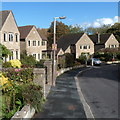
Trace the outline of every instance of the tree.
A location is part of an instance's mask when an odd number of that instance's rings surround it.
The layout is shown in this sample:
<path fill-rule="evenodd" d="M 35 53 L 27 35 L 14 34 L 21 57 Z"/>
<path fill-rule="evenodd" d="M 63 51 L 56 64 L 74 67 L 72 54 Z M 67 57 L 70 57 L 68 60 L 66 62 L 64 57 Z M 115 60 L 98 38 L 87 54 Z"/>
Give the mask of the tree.
<path fill-rule="evenodd" d="M 48 31 L 47 33 L 48 29 L 42 28 L 43 29 L 37 28 L 38 32 L 39 33 L 43 35 L 47 38 L 48 35 Z"/>
<path fill-rule="evenodd" d="M 84 30 L 84 32 L 88 33 L 89 34 L 96 34 L 97 32 L 101 34 L 108 32 L 107 31 L 110 27 L 110 25 L 103 25 L 103 26 L 95 28 L 93 27 L 89 27 Z"/>
<path fill-rule="evenodd" d="M 68 25 L 65 25 L 64 23 L 56 21 L 56 42 L 59 38 L 60 40 L 60 37 L 64 35 L 69 33 L 70 31 Z M 51 47 L 53 42 L 54 30 L 54 22 L 52 22 L 50 28 L 48 30 L 48 44 L 51 49 Z"/>
<path fill-rule="evenodd" d="M 69 26 L 70 32 L 71 33 L 83 33 L 84 32 L 82 27 L 80 25 L 76 24 L 75 26 L 71 25 Z"/>
<path fill-rule="evenodd" d="M 110 27 L 106 32 L 109 33 L 113 33 L 119 42 L 120 42 L 120 23 L 116 23 Z"/>

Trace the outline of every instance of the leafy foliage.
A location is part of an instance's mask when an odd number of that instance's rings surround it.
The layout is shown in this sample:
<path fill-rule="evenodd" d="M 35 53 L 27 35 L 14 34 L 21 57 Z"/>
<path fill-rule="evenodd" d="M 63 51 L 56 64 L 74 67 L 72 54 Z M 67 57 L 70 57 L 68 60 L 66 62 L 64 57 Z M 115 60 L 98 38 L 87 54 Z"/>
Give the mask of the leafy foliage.
<path fill-rule="evenodd" d="M 113 33 L 119 42 L 120 42 L 120 23 L 116 23 L 110 27 L 107 31 L 107 33 Z"/>
<path fill-rule="evenodd" d="M 26 52 L 25 52 L 21 54 L 21 63 L 23 64 L 22 67 L 35 67 L 36 62 L 37 62 L 35 58 L 31 55 L 28 56 Z"/>
<path fill-rule="evenodd" d="M 107 32 L 107 31 L 110 27 L 110 25 L 104 25 L 102 26 L 97 28 L 91 27 L 86 28 L 84 31 L 85 32 L 89 34 L 94 34 L 98 33 L 102 34 Z"/>
<path fill-rule="evenodd" d="M 62 36 L 69 33 L 69 31 L 70 31 L 68 26 L 61 22 L 56 21 L 56 41 Z M 51 47 L 53 42 L 53 38 L 54 34 L 53 35 L 54 31 L 54 22 L 52 22 L 50 28 L 48 30 L 48 43 L 49 47 Z"/>
<path fill-rule="evenodd" d="M 6 46 L 5 46 L 1 44 L 0 43 L 0 48 L 2 52 L 2 57 L 8 57 L 8 55 L 12 55 L 11 51 L 6 48 Z"/>
<path fill-rule="evenodd" d="M 70 32 L 71 33 L 83 33 L 83 28 L 79 25 L 77 24 L 73 26 L 71 25 L 69 26 Z"/>
<path fill-rule="evenodd" d="M 43 96 L 42 87 L 38 85 L 36 85 L 32 83 L 28 84 L 24 84 L 22 87 L 21 85 L 22 89 L 22 95 L 26 103 L 31 105 L 31 106 L 35 108 L 36 112 L 40 112 L 42 109 L 42 104 L 43 104 L 45 100 Z"/>

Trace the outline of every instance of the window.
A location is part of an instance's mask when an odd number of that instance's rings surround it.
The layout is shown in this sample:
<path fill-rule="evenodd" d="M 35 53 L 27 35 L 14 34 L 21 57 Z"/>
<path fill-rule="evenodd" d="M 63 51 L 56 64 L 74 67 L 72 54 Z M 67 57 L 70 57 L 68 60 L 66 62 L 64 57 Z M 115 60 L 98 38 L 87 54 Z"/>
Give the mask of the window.
<path fill-rule="evenodd" d="M 90 45 L 88 45 L 89 50 L 90 49 Z"/>
<path fill-rule="evenodd" d="M 40 61 L 40 54 L 38 54 L 38 58 Z"/>
<path fill-rule="evenodd" d="M 13 60 L 13 51 L 11 51 L 12 55 L 10 57 L 9 55 L 9 60 Z"/>
<path fill-rule="evenodd" d="M 8 41 L 7 40 L 7 33 L 4 33 L 4 42 Z"/>
<path fill-rule="evenodd" d="M 45 44 L 45 41 L 42 41 L 42 46 L 46 45 Z"/>
<path fill-rule="evenodd" d="M 28 41 L 28 46 L 30 46 L 30 41 Z"/>
<path fill-rule="evenodd" d="M 16 59 L 18 59 L 18 49 L 16 52 Z"/>
<path fill-rule="evenodd" d="M 84 44 L 83 49 L 87 49 L 87 45 L 85 45 Z"/>
<path fill-rule="evenodd" d="M 82 45 L 80 45 L 80 49 L 82 49 Z"/>
<path fill-rule="evenodd" d="M 18 34 L 15 35 L 16 41 L 17 43 L 18 41 Z"/>
<path fill-rule="evenodd" d="M 9 33 L 9 41 L 13 41 L 13 33 Z"/>
<path fill-rule="evenodd" d="M 33 41 L 33 46 L 36 46 L 36 41 Z"/>
<path fill-rule="evenodd" d="M 40 46 L 40 41 L 38 41 L 38 46 Z"/>
<path fill-rule="evenodd" d="M 33 58 L 34 56 L 36 60 L 36 54 L 33 54 Z"/>

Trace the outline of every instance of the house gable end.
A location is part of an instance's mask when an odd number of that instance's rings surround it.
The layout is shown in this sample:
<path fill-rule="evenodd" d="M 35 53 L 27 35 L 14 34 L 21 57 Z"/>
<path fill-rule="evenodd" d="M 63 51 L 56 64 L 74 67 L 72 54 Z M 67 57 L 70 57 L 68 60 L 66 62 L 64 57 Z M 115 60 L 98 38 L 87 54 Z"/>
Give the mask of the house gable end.
<path fill-rule="evenodd" d="M 9 32 L 7 31 L 11 32 L 14 32 L 19 33 L 18 27 L 16 21 L 12 12 L 11 10 L 5 21 L 1 29 L 1 31 L 4 31 Z"/>

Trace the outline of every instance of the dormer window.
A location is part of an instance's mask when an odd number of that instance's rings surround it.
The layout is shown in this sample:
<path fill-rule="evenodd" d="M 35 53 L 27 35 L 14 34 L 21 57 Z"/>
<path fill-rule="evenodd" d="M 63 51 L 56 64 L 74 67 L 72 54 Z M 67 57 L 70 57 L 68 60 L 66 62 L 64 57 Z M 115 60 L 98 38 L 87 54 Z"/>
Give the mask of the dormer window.
<path fill-rule="evenodd" d="M 4 42 L 8 41 L 7 40 L 7 33 L 4 33 Z"/>
<path fill-rule="evenodd" d="M 9 33 L 9 41 L 13 41 L 13 33 Z"/>

